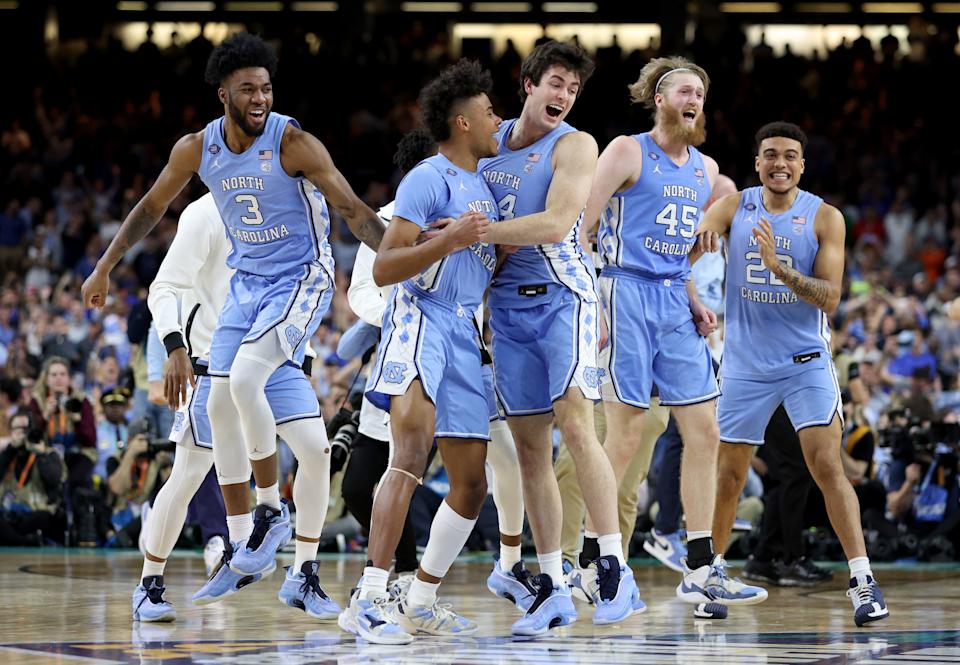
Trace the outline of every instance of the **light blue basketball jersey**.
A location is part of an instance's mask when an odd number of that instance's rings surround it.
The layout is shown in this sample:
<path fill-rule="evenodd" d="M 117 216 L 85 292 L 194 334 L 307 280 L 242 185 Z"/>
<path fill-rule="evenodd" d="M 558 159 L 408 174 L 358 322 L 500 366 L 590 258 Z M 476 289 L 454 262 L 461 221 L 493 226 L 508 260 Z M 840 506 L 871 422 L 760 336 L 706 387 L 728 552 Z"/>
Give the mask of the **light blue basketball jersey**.
<path fill-rule="evenodd" d="M 571 290 L 584 301 L 597 302 L 594 270 L 591 258 L 586 255 L 579 241 L 582 218 L 582 210 L 571 230 L 560 243 L 526 246 L 507 256 L 491 287 L 488 306 L 507 308 L 527 308 L 543 304 L 543 299 L 520 294 L 524 287 L 541 286 L 540 293 L 545 293 L 551 285 Z M 543 212 L 553 175 L 552 156 L 557 141 L 565 135 L 578 130 L 564 122 L 530 146 L 515 151 L 508 148 L 506 143 L 516 119 L 502 122 L 497 134 L 498 144 L 498 156 L 481 161 L 481 169 L 497 202 L 502 220 Z M 537 293 L 539 289 L 533 289 L 530 294 Z"/>
<path fill-rule="evenodd" d="M 497 206 L 480 172 L 470 172 L 458 167 L 440 153 L 421 162 L 404 177 L 397 191 L 394 215 L 414 223 L 424 229 L 433 221 L 443 218 L 457 218 L 467 211 L 484 212 L 491 221 L 498 222 Z M 459 304 L 473 312 L 480 303 L 496 266 L 496 253 L 493 245 L 478 242 L 443 258 L 416 276 L 404 282 L 404 286 L 414 293 L 421 293 Z"/>
<path fill-rule="evenodd" d="M 751 233 L 762 215 L 770 222 L 777 244 L 777 257 L 804 275 L 811 275 L 819 247 L 814 226 L 821 198 L 800 189 L 790 211 L 774 215 L 763 209 L 762 186 L 743 190 L 729 233 L 724 354 L 722 361 L 722 377 L 773 380 L 829 364 L 831 360 L 829 320 L 822 310 L 800 299 L 764 267 L 756 240 Z"/>
<path fill-rule="evenodd" d="M 695 147 L 689 146 L 689 159 L 681 166 L 677 166 L 647 133 L 632 136 L 642 145 L 643 163 L 640 178 L 631 188 L 612 197 L 602 214 L 597 238 L 603 264 L 639 272 L 652 278 L 686 280 L 691 271 L 687 256 L 695 243 L 694 235 L 700 221 L 702 208 L 708 200 L 711 190 L 702 155 Z"/>
<path fill-rule="evenodd" d="M 280 157 L 281 138 L 288 123 L 300 128 L 293 118 L 272 112 L 268 116 L 264 131 L 247 150 L 239 154 L 232 153 L 227 146 L 221 117 L 208 124 L 204 132 L 204 143 L 199 175 L 213 195 L 233 248 L 226 261 L 230 267 L 245 272 L 268 277 L 296 270 L 307 264 L 319 262 L 333 279 L 333 258 L 328 240 L 330 221 L 326 203 L 321 193 L 306 178 L 289 176 L 283 170 Z"/>

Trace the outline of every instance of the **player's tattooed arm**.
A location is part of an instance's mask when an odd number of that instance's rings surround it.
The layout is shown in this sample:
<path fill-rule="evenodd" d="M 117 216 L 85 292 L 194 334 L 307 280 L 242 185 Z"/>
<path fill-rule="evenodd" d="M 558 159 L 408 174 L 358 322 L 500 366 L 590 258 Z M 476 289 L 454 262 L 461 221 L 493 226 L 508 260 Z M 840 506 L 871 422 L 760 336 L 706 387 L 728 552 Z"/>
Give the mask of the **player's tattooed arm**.
<path fill-rule="evenodd" d="M 769 270 L 801 299 L 819 308 L 829 315 L 835 312 L 839 304 L 844 263 L 845 226 L 841 213 L 833 206 L 822 203 L 816 216 L 814 230 L 820 246 L 813 267 L 813 275 L 806 275 L 787 265 L 776 256 L 775 238 L 769 222 L 763 218 L 753 232 L 757 240 L 763 262 Z"/>
<path fill-rule="evenodd" d="M 362 242 L 376 251 L 379 247 L 384 234 L 385 226 L 375 212 L 358 197 L 342 174 L 338 170 L 324 145 L 313 135 L 288 125 L 283 136 L 281 147 L 281 162 L 285 171 L 292 176 L 304 176 L 317 187 L 327 200 L 344 218 L 353 234 Z"/>

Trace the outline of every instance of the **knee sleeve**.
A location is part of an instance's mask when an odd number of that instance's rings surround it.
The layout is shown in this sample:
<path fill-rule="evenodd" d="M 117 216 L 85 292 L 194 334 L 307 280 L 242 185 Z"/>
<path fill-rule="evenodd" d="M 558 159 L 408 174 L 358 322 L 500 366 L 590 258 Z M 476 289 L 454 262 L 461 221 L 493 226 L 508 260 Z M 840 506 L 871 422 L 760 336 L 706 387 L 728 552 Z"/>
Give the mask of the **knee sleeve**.
<path fill-rule="evenodd" d="M 510 431 L 504 421 L 491 422 L 490 432 L 491 440 L 488 446 L 487 460 L 493 472 L 493 495 L 497 510 L 500 532 L 506 535 L 518 535 L 522 533 L 524 516 L 524 504 L 522 490 L 522 481 L 515 443 Z"/>
<path fill-rule="evenodd" d="M 297 510 L 296 531 L 298 535 L 313 538 L 320 537 L 329 504 L 330 468 L 330 449 L 322 419 L 312 418 L 284 423 L 278 427 L 279 434 L 287 443 L 299 462 L 296 478 L 294 484 L 293 497 Z"/>
<path fill-rule="evenodd" d="M 207 410 L 211 425 L 213 440 L 213 457 L 217 470 L 219 484 L 228 485 L 249 482 L 251 471 L 238 414 L 230 392 L 229 380 L 225 377 L 211 377 L 211 388 L 207 404 Z"/>
<path fill-rule="evenodd" d="M 277 367 L 266 361 L 253 355 L 248 351 L 245 355 L 243 347 L 233 363 L 229 382 L 231 397 L 236 407 L 249 458 L 254 461 L 266 458 L 276 453 L 276 426 L 273 413 L 265 394 L 265 384 Z"/>
<path fill-rule="evenodd" d="M 213 462 L 212 454 L 189 447 L 193 445 L 192 432 L 188 432 L 184 438 L 185 445 L 178 446 L 174 459 L 174 464 L 169 477 L 155 498 L 147 525 L 146 548 L 150 554 L 163 559 L 168 558 L 183 528 L 190 500 L 201 485 Z"/>

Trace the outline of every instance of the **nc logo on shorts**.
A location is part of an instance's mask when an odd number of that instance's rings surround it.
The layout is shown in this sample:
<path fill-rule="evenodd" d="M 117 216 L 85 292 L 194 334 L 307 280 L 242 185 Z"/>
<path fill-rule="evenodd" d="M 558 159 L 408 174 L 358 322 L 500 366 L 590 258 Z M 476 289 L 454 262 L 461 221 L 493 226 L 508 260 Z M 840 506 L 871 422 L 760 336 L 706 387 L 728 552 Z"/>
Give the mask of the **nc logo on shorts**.
<path fill-rule="evenodd" d="M 584 380 L 589 387 L 597 388 L 601 385 L 601 380 L 605 373 L 605 370 L 597 367 L 588 367 L 590 366 L 584 368 Z"/>
<path fill-rule="evenodd" d="M 383 380 L 388 383 L 401 384 L 404 379 L 404 375 L 407 369 L 407 363 L 389 361 L 384 364 Z"/>
<path fill-rule="evenodd" d="M 291 347 L 295 347 L 302 337 L 302 333 L 295 325 L 288 325 L 284 331 L 285 338 Z"/>
<path fill-rule="evenodd" d="M 179 411 L 175 413 L 175 417 L 173 426 L 173 430 L 178 431 L 183 428 L 185 417 L 183 412 Z"/>

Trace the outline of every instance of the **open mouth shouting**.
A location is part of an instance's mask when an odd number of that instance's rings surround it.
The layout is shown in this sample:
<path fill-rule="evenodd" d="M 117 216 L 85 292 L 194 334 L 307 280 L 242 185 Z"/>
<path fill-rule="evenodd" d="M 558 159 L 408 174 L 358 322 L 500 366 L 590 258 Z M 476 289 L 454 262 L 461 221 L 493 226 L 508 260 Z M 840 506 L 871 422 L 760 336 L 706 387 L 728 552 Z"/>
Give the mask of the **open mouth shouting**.
<path fill-rule="evenodd" d="M 548 104 L 546 107 L 546 111 L 547 115 L 551 118 L 559 118 L 563 111 L 563 107 L 557 104 Z"/>

